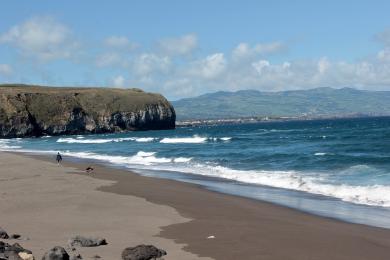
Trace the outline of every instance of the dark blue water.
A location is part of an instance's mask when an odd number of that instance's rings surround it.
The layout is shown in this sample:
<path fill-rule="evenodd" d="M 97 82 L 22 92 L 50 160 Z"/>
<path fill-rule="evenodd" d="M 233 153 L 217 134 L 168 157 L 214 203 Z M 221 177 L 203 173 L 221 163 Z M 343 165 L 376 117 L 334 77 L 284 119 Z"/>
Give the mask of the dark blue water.
<path fill-rule="evenodd" d="M 33 139 L 16 139 L 0 141 L 0 148 L 4 150 L 36 151 L 52 154 L 59 150 L 66 156 L 97 160 L 115 165 L 132 169 L 142 174 L 197 183 L 214 190 L 265 200 L 322 215 L 360 223 L 390 227 L 390 117 L 374 118 L 276 122 L 179 128 L 175 130 L 162 131 L 135 132 L 119 134 L 37 138 Z"/>

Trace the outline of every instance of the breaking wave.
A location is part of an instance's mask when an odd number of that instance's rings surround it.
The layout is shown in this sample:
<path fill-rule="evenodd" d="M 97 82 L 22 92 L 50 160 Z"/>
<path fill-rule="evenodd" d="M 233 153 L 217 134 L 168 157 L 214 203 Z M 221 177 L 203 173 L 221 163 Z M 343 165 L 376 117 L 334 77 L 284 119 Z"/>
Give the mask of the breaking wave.
<path fill-rule="evenodd" d="M 144 142 L 152 142 L 156 139 L 155 138 L 149 137 L 137 137 L 139 138 L 133 137 L 123 138 L 103 139 L 84 139 L 84 137 L 78 137 L 74 138 L 60 138 L 56 141 L 59 143 L 66 143 L 71 144 L 75 143 L 82 144 L 102 144 L 106 143 L 123 142 L 129 141 Z"/>
<path fill-rule="evenodd" d="M 202 137 L 195 135 L 191 137 L 178 137 L 168 138 L 164 138 L 160 140 L 160 143 L 171 144 L 188 143 L 186 144 L 193 143 L 193 144 L 200 143 L 205 143 L 208 141 L 218 142 L 219 141 L 224 141 L 226 142 L 231 140 L 233 138 L 229 137 Z"/>
<path fill-rule="evenodd" d="M 148 166 L 151 165 L 173 163 L 185 163 L 191 161 L 192 158 L 179 157 L 177 158 L 155 157 L 156 152 L 148 152 L 140 151 L 136 154 L 128 157 L 124 156 L 116 156 L 102 155 L 94 153 L 86 152 L 64 152 L 64 155 L 70 156 L 87 159 L 91 159 L 108 162 L 114 164 L 125 166 L 140 165 Z"/>
<path fill-rule="evenodd" d="M 373 206 L 390 207 L 390 186 L 382 185 L 370 185 L 364 186 L 328 183 L 319 175 L 305 175 L 305 173 L 294 171 L 289 171 L 237 170 L 221 166 L 203 164 L 199 164 L 192 161 L 192 158 L 179 157 L 175 158 L 157 157 L 155 152 L 148 152 L 140 151 L 131 157 L 121 156 L 117 156 L 101 155 L 93 153 L 81 152 L 76 153 L 64 152 L 65 155 L 88 159 L 93 159 L 107 162 L 118 165 L 130 167 L 135 166 L 144 166 L 143 169 L 177 171 L 177 172 L 221 178 L 250 184 L 254 184 L 286 189 L 333 197 L 348 202 Z"/>
<path fill-rule="evenodd" d="M 23 147 L 16 145 L 10 145 L 11 141 L 12 140 L 5 139 L 1 140 L 0 138 L 0 150 L 5 151 L 13 150 L 14 149 L 19 149 Z"/>

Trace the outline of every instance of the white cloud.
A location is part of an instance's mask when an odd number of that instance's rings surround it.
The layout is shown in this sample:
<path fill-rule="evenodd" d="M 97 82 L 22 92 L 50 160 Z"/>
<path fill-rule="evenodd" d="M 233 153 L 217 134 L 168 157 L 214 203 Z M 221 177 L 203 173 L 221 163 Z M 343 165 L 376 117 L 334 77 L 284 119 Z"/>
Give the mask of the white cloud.
<path fill-rule="evenodd" d="M 125 78 L 121 75 L 119 75 L 117 76 L 112 79 L 112 84 L 115 86 L 113 87 L 123 88 L 125 83 Z"/>
<path fill-rule="evenodd" d="M 13 70 L 11 66 L 7 64 L 0 64 L 0 75 L 7 76 L 9 76 L 13 74 Z"/>
<path fill-rule="evenodd" d="M 259 75 L 261 75 L 266 68 L 270 66 L 270 65 L 269 61 L 265 60 L 262 60 L 252 63 L 252 65 Z"/>
<path fill-rule="evenodd" d="M 50 17 L 34 17 L 21 24 L 13 26 L 5 33 L 0 36 L 0 43 L 6 43 L 18 49 L 23 55 L 35 58 L 41 61 L 50 61 L 50 60 L 67 58 L 71 57 L 73 53 L 80 45 L 75 41 L 69 28 Z"/>
<path fill-rule="evenodd" d="M 330 63 L 326 57 L 324 57 L 320 59 L 317 64 L 318 70 L 318 71 L 320 74 L 324 74 L 329 68 L 330 67 Z"/>
<path fill-rule="evenodd" d="M 119 54 L 114 52 L 109 52 L 111 53 L 104 53 L 97 56 L 95 64 L 99 67 L 105 67 L 109 66 L 124 65 L 125 62 L 124 61 L 122 57 L 123 56 Z"/>
<path fill-rule="evenodd" d="M 242 43 L 238 44 L 234 50 L 232 52 L 232 56 L 234 60 L 248 59 L 257 57 L 258 56 L 265 56 L 281 52 L 287 49 L 286 45 L 280 42 L 273 42 L 269 43 L 261 43 L 257 44 L 252 47 L 248 44 L 246 43 Z"/>
<path fill-rule="evenodd" d="M 207 79 L 213 79 L 219 76 L 225 69 L 226 65 L 226 61 L 223 53 L 217 53 L 210 55 L 203 59 L 198 61 L 193 62 L 193 63 L 188 73 L 198 77 L 201 77 Z"/>
<path fill-rule="evenodd" d="M 254 46 L 254 51 L 259 54 L 262 55 L 266 55 L 274 53 L 279 52 L 286 49 L 286 47 L 283 43 L 279 42 L 272 42 L 270 43 L 258 44 Z"/>
<path fill-rule="evenodd" d="M 387 29 L 382 32 L 377 34 L 376 37 L 377 40 L 386 46 L 390 47 L 390 28 Z"/>
<path fill-rule="evenodd" d="M 189 54 L 197 48 L 197 39 L 196 35 L 192 34 L 188 34 L 180 37 L 174 38 L 167 38 L 160 41 L 159 42 L 159 46 L 161 50 L 165 53 L 169 55 L 187 55 Z"/>
<path fill-rule="evenodd" d="M 134 61 L 132 69 L 138 76 L 144 77 L 153 73 L 165 73 L 169 71 L 171 67 L 172 63 L 170 58 L 166 56 L 160 56 L 156 54 L 150 53 L 144 53 L 140 55 L 134 60 Z"/>
<path fill-rule="evenodd" d="M 385 61 L 390 62 L 390 48 L 385 48 L 385 49 L 378 52 L 377 57 L 380 61 Z"/>
<path fill-rule="evenodd" d="M 123 36 L 109 36 L 111 37 L 108 37 L 104 40 L 104 44 L 108 47 L 120 49 L 134 50 L 135 49 L 138 47 L 138 44 L 130 41 L 127 37 Z"/>

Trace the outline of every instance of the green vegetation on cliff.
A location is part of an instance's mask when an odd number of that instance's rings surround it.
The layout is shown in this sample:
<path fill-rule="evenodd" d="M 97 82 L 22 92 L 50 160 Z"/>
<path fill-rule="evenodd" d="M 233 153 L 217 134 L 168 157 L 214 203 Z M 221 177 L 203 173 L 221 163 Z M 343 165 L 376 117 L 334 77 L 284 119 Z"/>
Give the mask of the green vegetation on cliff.
<path fill-rule="evenodd" d="M 161 94 L 147 93 L 138 89 L 81 88 L 49 87 L 22 85 L 11 84 L 13 85 L 0 85 L 0 137 L 15 137 L 68 134 L 96 133 L 113 132 L 133 130 L 170 129 L 175 128 L 175 112 L 172 106 Z"/>

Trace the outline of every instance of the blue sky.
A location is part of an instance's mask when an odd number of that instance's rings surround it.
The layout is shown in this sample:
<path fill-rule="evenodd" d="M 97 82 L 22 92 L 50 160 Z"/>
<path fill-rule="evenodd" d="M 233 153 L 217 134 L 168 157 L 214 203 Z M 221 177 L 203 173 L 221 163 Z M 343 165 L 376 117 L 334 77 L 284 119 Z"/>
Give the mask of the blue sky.
<path fill-rule="evenodd" d="M 273 91 L 331 86 L 378 90 L 390 90 L 390 1 L 382 1 L 198 1 L 32 1 L 10 1 L 4 0 L 0 10 L 0 82 L 15 82 L 63 86 L 91 86 L 138 87 L 149 91 L 160 92 L 172 100 L 220 90 L 234 91 L 247 88 L 268 91 Z"/>

